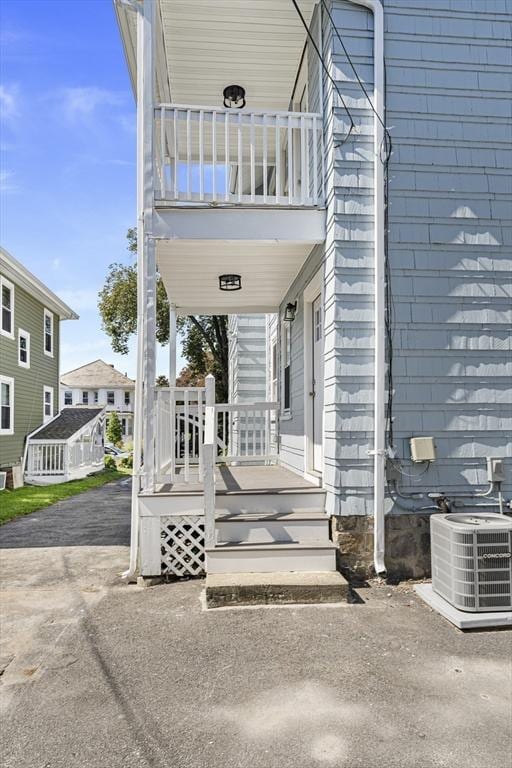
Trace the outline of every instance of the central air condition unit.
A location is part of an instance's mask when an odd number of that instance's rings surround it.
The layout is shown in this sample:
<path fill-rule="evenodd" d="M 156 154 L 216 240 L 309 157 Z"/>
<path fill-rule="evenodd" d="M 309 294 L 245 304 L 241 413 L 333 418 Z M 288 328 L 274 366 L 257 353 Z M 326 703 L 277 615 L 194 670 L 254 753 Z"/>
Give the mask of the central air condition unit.
<path fill-rule="evenodd" d="M 446 514 L 434 514 L 431 518 L 432 589 L 458 610 L 472 612 L 506 611 L 512 609 L 512 519 L 495 513 L 450 513 Z"/>

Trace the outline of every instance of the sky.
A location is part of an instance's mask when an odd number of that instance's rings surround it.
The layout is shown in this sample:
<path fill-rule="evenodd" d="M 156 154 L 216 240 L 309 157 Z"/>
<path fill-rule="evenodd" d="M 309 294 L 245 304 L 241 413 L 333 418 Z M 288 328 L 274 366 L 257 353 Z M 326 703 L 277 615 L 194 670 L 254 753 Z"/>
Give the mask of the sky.
<path fill-rule="evenodd" d="M 102 329 L 96 302 L 110 263 L 117 261 L 129 263 L 132 258 L 126 248 L 126 230 L 136 224 L 135 186 L 136 164 L 135 104 L 111 0 L 0 0 L 0 243 L 80 315 L 80 320 L 61 323 L 61 372 L 65 372 L 100 357 L 131 376 L 135 376 L 135 343 L 126 357 L 114 353 Z M 159 349 L 157 373 L 168 372 L 168 350 Z M 179 358 L 178 371 L 185 362 Z"/>

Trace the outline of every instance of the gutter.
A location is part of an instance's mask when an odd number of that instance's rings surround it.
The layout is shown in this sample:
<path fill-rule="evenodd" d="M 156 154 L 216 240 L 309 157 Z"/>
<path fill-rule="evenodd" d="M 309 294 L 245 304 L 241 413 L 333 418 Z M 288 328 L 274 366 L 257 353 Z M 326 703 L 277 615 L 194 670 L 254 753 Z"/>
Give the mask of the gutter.
<path fill-rule="evenodd" d="M 374 114 L 374 316 L 375 338 L 374 369 L 374 445 L 370 453 L 374 459 L 374 568 L 377 575 L 385 575 L 385 513 L 384 509 L 385 493 L 386 432 L 385 415 L 385 238 L 384 215 L 384 166 L 381 160 L 381 148 L 384 137 L 383 125 L 384 121 L 384 18 L 381 0 L 347 0 L 352 4 L 365 7 L 373 13 L 374 21 L 374 83 L 373 106 L 382 121 Z"/>

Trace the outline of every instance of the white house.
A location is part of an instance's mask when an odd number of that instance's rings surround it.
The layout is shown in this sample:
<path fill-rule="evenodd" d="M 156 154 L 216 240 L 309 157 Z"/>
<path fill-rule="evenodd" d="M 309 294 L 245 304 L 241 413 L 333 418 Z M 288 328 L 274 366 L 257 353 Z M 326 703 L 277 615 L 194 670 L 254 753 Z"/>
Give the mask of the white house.
<path fill-rule="evenodd" d="M 86 406 L 99 406 L 104 409 L 107 415 L 113 411 L 117 412 L 121 423 L 123 440 L 131 440 L 133 436 L 133 418 L 135 382 L 126 375 L 115 369 L 114 366 L 99 359 L 63 374 L 60 379 L 60 408 L 79 405 Z"/>
<path fill-rule="evenodd" d="M 429 573 L 429 515 L 442 507 L 507 509 L 511 493 L 512 420 L 510 306 L 510 106 L 509 13 L 498 0 L 473 5 L 469 17 L 465 3 L 362 0 L 277 0 L 262 2 L 191 0 L 116 0 L 115 6 L 137 103 L 139 338 L 134 430 L 134 471 L 131 562 L 127 576 L 207 572 L 207 597 L 211 605 L 250 594 L 291 599 L 309 584 L 308 599 L 338 599 L 344 587 L 335 570 L 415 576 Z M 175 389 L 174 332 L 176 314 L 268 315 L 267 401 L 215 404 L 213 388 Z M 171 305 L 170 389 L 155 391 L 155 287 L 157 262 Z"/>

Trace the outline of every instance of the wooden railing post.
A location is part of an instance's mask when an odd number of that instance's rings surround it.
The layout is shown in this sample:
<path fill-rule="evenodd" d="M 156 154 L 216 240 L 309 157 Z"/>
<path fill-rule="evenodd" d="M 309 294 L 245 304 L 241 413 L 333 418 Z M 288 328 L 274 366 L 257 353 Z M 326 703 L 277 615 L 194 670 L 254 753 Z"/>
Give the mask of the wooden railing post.
<path fill-rule="evenodd" d="M 215 543 L 215 476 L 217 443 L 215 401 L 215 379 L 210 373 L 205 379 L 205 423 L 203 452 L 204 494 L 205 540 L 206 547 L 213 547 Z"/>

